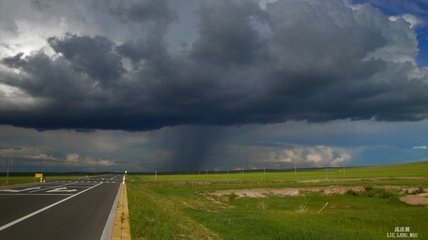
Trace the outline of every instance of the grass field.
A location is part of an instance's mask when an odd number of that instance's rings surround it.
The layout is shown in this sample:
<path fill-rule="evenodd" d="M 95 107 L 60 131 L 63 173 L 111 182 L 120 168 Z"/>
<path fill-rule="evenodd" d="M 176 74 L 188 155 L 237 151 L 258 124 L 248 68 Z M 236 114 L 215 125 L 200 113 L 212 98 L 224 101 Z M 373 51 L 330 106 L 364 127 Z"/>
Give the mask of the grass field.
<path fill-rule="evenodd" d="M 264 173 L 263 171 L 253 172 L 244 172 L 224 174 L 204 174 L 203 172 L 192 174 L 164 174 L 166 175 L 157 174 L 157 180 L 174 181 L 185 181 L 228 180 L 234 181 L 241 180 L 284 180 L 307 179 L 336 178 L 360 178 L 383 177 L 399 177 L 422 176 L 428 176 L 427 166 L 428 162 L 417 162 L 415 163 L 400 164 L 381 166 L 360 167 L 346 168 L 344 170 L 341 168 L 330 168 L 326 171 L 324 168 L 320 169 L 315 169 L 305 170 L 297 169 L 297 171 L 269 172 Z M 155 174 L 142 175 L 132 176 L 132 179 L 137 180 L 155 180 Z"/>
<path fill-rule="evenodd" d="M 345 173 L 339 169 L 328 169 L 328 179 L 324 169 L 293 172 L 273 172 L 221 174 L 157 175 L 158 181 L 154 181 L 154 176 L 144 175 L 129 175 L 128 192 L 132 239 L 387 239 L 387 233 L 399 234 L 395 231 L 395 227 L 408 227 L 410 232 L 405 234 L 418 233 L 418 239 L 428 239 L 428 206 L 424 205 L 411 206 L 398 200 L 403 193 L 397 190 L 379 189 L 375 186 L 413 186 L 421 191 L 428 186 L 428 162 L 420 162 L 406 164 L 346 169 Z M 365 186 L 364 191 L 358 192 L 348 191 L 344 194 L 325 194 L 321 192 L 314 192 L 292 196 L 281 196 L 270 194 L 260 197 L 243 197 L 233 193 L 221 196 L 212 195 L 215 191 L 245 189 L 255 190 L 260 189 L 304 188 L 324 186 Z M 318 213 L 327 202 L 327 206 Z M 407 177 L 422 177 L 413 179 Z M 303 181 L 308 179 L 314 181 Z"/>

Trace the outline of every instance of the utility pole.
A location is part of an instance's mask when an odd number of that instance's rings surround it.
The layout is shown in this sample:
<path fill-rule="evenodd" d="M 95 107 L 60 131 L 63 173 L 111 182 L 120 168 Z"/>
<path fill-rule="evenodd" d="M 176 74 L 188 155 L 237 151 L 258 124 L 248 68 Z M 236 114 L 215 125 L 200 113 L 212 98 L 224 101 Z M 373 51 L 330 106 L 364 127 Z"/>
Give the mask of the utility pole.
<path fill-rule="evenodd" d="M 157 169 L 155 167 L 155 181 L 157 181 Z"/>
<path fill-rule="evenodd" d="M 294 170 L 295 176 L 297 174 L 296 165 L 296 163 L 294 163 Z"/>

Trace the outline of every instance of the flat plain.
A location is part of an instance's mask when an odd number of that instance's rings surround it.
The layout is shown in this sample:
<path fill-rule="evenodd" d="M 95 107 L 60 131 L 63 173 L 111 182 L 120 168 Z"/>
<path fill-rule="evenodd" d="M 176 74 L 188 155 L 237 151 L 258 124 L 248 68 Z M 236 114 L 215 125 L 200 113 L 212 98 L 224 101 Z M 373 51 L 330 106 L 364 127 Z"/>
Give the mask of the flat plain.
<path fill-rule="evenodd" d="M 428 161 L 423 162 L 367 167 L 316 169 L 277 171 L 242 172 L 236 173 L 184 174 L 132 175 L 128 176 L 128 191 L 131 231 L 132 239 L 390 239 L 398 236 L 411 238 L 428 239 L 428 208 L 426 204 L 428 187 Z"/>

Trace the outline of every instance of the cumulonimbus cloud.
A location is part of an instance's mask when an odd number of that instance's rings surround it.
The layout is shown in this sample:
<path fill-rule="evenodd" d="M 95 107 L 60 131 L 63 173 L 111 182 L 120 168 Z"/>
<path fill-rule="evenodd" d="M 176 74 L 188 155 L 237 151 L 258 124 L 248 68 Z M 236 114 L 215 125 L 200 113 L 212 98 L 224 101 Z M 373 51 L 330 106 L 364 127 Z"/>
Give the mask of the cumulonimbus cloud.
<path fill-rule="evenodd" d="M 114 22 L 123 26 L 141 26 L 142 34 L 123 36 L 121 41 L 114 33 L 102 35 L 95 31 L 90 36 L 73 33 L 45 38 L 48 52 L 42 50 L 25 55 L 19 54 L 3 58 L 0 70 L 0 83 L 18 89 L 34 100 L 30 106 L 16 110 L 0 105 L 0 123 L 40 129 L 105 129 L 146 130 L 182 124 L 233 125 L 252 123 L 270 123 L 291 120 L 326 121 L 337 119 L 375 119 L 392 121 L 424 119 L 428 117 L 428 95 L 427 70 L 417 66 L 415 59 L 418 51 L 416 33 L 403 18 L 391 19 L 370 5 L 355 5 L 343 0 L 324 1 L 282 0 L 267 3 L 261 7 L 257 1 L 224 1 L 197 1 L 194 13 L 198 21 L 181 27 L 197 36 L 180 51 L 171 50 L 170 43 L 176 41 L 169 33 L 169 27 L 185 18 L 179 11 L 173 12 L 169 0 L 155 6 L 147 1 L 127 1 L 99 10 L 111 17 L 104 24 Z M 145 15 L 138 14 L 138 10 L 147 11 Z"/>

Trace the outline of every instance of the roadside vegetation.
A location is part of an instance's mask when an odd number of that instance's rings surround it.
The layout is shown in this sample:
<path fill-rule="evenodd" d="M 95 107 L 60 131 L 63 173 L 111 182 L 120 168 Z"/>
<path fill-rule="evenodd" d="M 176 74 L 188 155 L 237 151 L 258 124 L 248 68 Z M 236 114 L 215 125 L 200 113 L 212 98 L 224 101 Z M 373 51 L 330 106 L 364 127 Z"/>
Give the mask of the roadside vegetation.
<path fill-rule="evenodd" d="M 146 180 L 151 181 L 155 180 L 176 181 L 229 181 L 248 180 L 252 181 L 269 180 L 304 180 L 328 178 L 340 179 L 345 178 L 375 178 L 403 177 L 428 176 L 427 165 L 428 167 L 428 161 L 420 162 L 380 166 L 333 168 L 328 168 L 327 171 L 323 168 L 315 169 L 296 169 L 296 173 L 293 169 L 285 171 L 274 171 L 272 172 L 268 170 L 265 172 L 262 170 L 247 172 L 243 170 L 231 173 L 223 172 L 213 173 L 211 172 L 207 174 L 203 171 L 197 172 L 190 174 L 153 174 L 136 175 L 132 176 L 132 179 L 137 180 Z"/>
<path fill-rule="evenodd" d="M 304 172 L 280 172 L 224 174 L 158 175 L 155 182 L 151 176 L 143 175 L 129 176 L 128 191 L 131 231 L 132 239 L 386 239 L 388 233 L 393 233 L 396 227 L 409 227 L 411 233 L 418 233 L 418 240 L 428 237 L 428 224 L 425 219 L 428 213 L 428 205 L 409 205 L 399 200 L 403 196 L 421 194 L 428 189 L 428 162 L 346 169 L 346 174 L 336 169 L 329 169 L 329 179 L 325 178 L 325 170 L 311 170 Z"/>
<path fill-rule="evenodd" d="M 1 176 L 0 179 L 0 186 L 12 185 L 28 183 L 34 182 L 35 180 L 34 176 L 11 176 L 7 177 L 5 176 Z"/>

